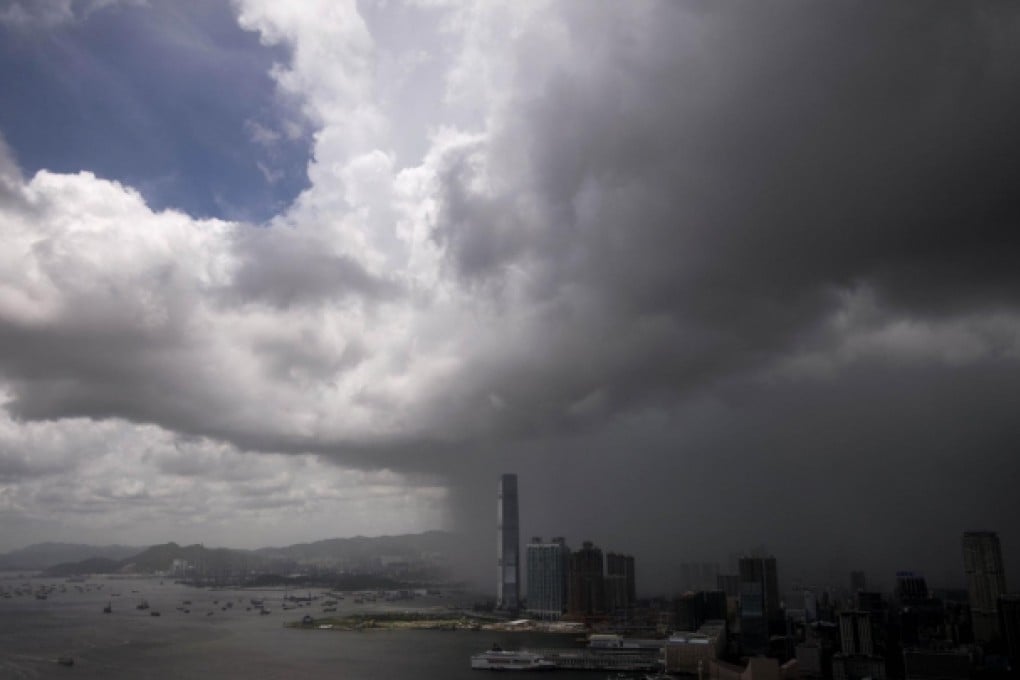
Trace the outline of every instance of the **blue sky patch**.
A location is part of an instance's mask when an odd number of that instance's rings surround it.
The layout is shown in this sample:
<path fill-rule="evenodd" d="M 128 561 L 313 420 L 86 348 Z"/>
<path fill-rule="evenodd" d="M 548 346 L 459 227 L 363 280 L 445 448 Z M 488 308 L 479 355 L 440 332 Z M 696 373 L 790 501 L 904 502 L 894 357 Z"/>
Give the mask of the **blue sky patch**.
<path fill-rule="evenodd" d="M 306 172 L 311 137 L 300 129 L 300 114 L 281 100 L 268 73 L 273 63 L 286 61 L 286 51 L 261 45 L 256 35 L 240 29 L 228 3 L 192 0 L 155 3 L 151 6 L 111 6 L 57 25 L 0 25 L 0 127 L 27 177 L 42 168 L 65 173 L 88 169 L 103 178 L 115 179 L 138 189 L 154 209 L 175 208 L 195 216 L 262 221 L 283 209 L 308 184 Z"/>

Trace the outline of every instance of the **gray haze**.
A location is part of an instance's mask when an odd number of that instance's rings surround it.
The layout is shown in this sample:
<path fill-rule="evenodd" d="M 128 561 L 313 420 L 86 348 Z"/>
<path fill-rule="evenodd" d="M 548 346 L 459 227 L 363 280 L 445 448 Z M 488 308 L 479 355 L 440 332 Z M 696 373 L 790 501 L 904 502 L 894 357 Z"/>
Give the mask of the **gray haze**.
<path fill-rule="evenodd" d="M 132 189 L 87 174 L 21 176 L 13 151 L 0 152 L 0 378 L 6 399 L 0 438 L 0 513 L 20 545 L 51 530 L 67 532 L 83 507 L 93 513 L 81 530 L 137 544 L 143 526 L 194 541 L 208 516 L 214 541 L 253 546 L 347 534 L 426 529 L 439 523 L 468 532 L 470 571 L 483 580 L 495 572 L 495 489 L 500 472 L 519 473 L 522 535 L 561 535 L 636 554 L 642 589 L 672 589 L 678 562 L 715 560 L 763 543 L 778 556 L 781 578 L 845 579 L 851 567 L 887 584 L 896 569 L 922 570 L 937 586 L 962 583 L 959 536 L 967 528 L 999 531 L 1012 584 L 1020 584 L 1020 522 L 1016 498 L 1020 348 L 1020 125 L 1020 9 L 1004 3 L 615 3 L 357 4 L 324 21 L 296 19 L 254 0 L 235 3 L 241 26 L 292 55 L 275 74 L 282 109 L 316 131 L 307 190 L 266 225 L 250 225 L 151 211 Z M 102 469 L 83 485 L 69 470 Z"/>

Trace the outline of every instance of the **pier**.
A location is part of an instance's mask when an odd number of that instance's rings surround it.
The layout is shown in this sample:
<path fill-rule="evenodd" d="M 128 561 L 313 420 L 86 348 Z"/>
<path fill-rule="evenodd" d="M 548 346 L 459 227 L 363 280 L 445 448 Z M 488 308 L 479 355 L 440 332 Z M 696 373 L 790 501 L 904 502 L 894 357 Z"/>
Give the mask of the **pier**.
<path fill-rule="evenodd" d="M 584 670 L 631 671 L 645 671 L 657 669 L 661 664 L 660 650 L 629 650 L 573 649 L 556 648 L 531 650 L 555 665 L 556 669 Z"/>

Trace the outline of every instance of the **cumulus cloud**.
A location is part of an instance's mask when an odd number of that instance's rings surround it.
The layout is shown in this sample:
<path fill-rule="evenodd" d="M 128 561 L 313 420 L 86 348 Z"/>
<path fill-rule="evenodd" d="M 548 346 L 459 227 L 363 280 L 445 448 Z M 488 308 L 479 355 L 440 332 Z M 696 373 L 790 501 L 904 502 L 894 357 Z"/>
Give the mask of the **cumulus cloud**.
<path fill-rule="evenodd" d="M 140 545 L 166 540 L 227 543 L 255 547 L 359 532 L 367 523 L 389 533 L 407 530 L 412 516 L 412 530 L 425 530 L 445 522 L 444 488 L 420 478 L 412 481 L 390 470 L 363 471 L 343 468 L 309 455 L 248 454 L 228 444 L 203 438 L 184 437 L 153 425 L 137 425 L 114 419 L 98 422 L 81 419 L 64 419 L 58 422 L 18 422 L 5 415 L 0 420 L 0 514 L 18 523 L 56 521 L 94 535 L 114 533 Z"/>

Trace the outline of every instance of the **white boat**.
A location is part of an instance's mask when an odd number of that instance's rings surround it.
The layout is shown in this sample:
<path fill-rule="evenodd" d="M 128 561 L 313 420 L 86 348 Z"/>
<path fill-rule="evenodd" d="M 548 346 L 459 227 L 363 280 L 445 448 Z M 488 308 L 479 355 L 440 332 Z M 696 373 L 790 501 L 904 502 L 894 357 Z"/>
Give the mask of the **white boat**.
<path fill-rule="evenodd" d="M 513 670 L 517 671 L 534 670 L 551 670 L 555 668 L 555 664 L 536 653 L 525 651 L 505 651 L 495 646 L 491 650 L 471 656 L 471 668 L 479 670 Z"/>

